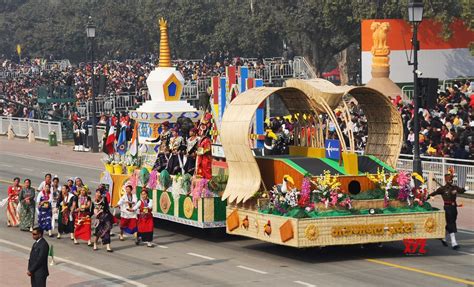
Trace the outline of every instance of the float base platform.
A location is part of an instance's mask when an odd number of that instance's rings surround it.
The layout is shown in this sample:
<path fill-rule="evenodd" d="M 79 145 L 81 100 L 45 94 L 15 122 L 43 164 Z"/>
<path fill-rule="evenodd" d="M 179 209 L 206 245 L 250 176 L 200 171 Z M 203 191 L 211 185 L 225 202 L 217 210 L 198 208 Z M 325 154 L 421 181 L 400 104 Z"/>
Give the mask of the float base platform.
<path fill-rule="evenodd" d="M 397 241 L 405 239 L 439 239 L 445 237 L 445 216 L 444 211 L 436 211 L 413 213 L 361 215 L 332 217 L 310 218 L 293 218 L 260 213 L 256 210 L 246 209 L 234 206 L 227 206 L 226 230 L 228 234 L 244 236 L 272 243 L 300 248 L 323 246 L 361 244 Z"/>
<path fill-rule="evenodd" d="M 159 190 L 152 190 L 153 206 L 153 217 L 200 228 L 214 228 L 225 227 L 225 223 L 226 201 L 222 201 L 220 197 L 215 197 L 199 198 L 194 204 L 192 196 L 184 195 L 179 195 L 175 196 L 170 192 Z"/>

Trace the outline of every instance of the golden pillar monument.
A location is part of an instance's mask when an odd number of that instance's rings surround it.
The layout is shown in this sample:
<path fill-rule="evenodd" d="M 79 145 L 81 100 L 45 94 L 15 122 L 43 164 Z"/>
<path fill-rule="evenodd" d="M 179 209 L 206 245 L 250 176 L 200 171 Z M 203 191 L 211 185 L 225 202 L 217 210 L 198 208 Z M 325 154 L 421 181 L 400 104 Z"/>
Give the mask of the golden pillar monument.
<path fill-rule="evenodd" d="M 372 57 L 372 72 L 371 70 L 372 79 L 368 82 L 366 86 L 379 90 L 385 95 L 390 98 L 395 98 L 398 96 L 405 98 L 400 88 L 389 78 L 390 72 L 390 68 L 389 59 L 390 49 L 387 43 L 387 35 L 390 30 L 390 24 L 387 22 L 373 22 L 371 25 L 373 44 L 371 49 Z"/>

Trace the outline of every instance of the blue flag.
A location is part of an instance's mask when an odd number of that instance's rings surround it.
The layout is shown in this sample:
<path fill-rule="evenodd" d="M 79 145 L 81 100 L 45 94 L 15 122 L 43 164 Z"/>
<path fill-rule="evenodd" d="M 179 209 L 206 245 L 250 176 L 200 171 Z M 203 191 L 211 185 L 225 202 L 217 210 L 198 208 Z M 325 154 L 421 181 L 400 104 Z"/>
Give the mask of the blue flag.
<path fill-rule="evenodd" d="M 116 151 L 121 155 L 123 155 L 126 153 L 127 147 L 126 131 L 126 127 L 122 127 L 118 138 Z"/>

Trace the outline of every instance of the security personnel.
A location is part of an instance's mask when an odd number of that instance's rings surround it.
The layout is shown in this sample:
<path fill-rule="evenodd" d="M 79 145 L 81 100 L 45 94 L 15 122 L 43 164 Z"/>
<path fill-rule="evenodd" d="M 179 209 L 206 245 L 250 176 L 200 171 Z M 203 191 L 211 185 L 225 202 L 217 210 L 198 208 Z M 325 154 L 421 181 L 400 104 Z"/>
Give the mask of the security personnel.
<path fill-rule="evenodd" d="M 444 206 L 446 221 L 446 238 L 442 242 L 444 246 L 448 246 L 447 242 L 448 238 L 448 233 L 451 240 L 451 245 L 454 250 L 458 250 L 460 247 L 456 241 L 455 234 L 457 231 L 456 221 L 458 215 L 456 198 L 458 193 L 465 193 L 466 189 L 453 185 L 453 173 L 448 173 L 444 175 L 446 184 L 440 187 L 429 195 L 430 197 L 432 196 L 441 195 L 444 202 Z"/>

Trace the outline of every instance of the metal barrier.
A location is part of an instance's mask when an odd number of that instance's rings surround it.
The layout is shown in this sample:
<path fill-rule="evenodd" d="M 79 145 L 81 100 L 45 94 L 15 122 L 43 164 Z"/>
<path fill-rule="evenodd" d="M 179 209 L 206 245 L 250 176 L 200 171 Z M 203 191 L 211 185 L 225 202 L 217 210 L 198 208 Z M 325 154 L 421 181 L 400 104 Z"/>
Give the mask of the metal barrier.
<path fill-rule="evenodd" d="M 50 132 L 55 130 L 57 138 L 57 142 L 63 143 L 62 126 L 61 122 L 54 121 L 38 120 L 30 119 L 26 118 L 6 117 L 1 116 L 0 119 L 0 134 L 7 134 L 9 125 L 12 125 L 14 132 L 16 136 L 24 137 L 28 136 L 29 129 L 30 125 L 33 128 L 36 139 L 47 140 Z"/>
<path fill-rule="evenodd" d="M 413 99 L 414 95 L 414 89 L 413 85 L 406 85 L 404 86 L 403 86 L 401 90 L 402 90 L 402 94 L 406 95 L 409 100 Z"/>
<path fill-rule="evenodd" d="M 440 183 L 444 184 L 444 175 L 447 171 L 448 168 L 453 167 L 455 171 L 454 183 L 461 187 L 468 187 L 469 190 L 474 190 L 474 161 L 449 158 L 421 156 L 422 160 L 423 177 L 428 178 L 429 174 L 433 173 L 434 178 Z M 402 154 L 399 159 L 397 165 L 397 169 L 413 172 L 413 155 Z"/>

